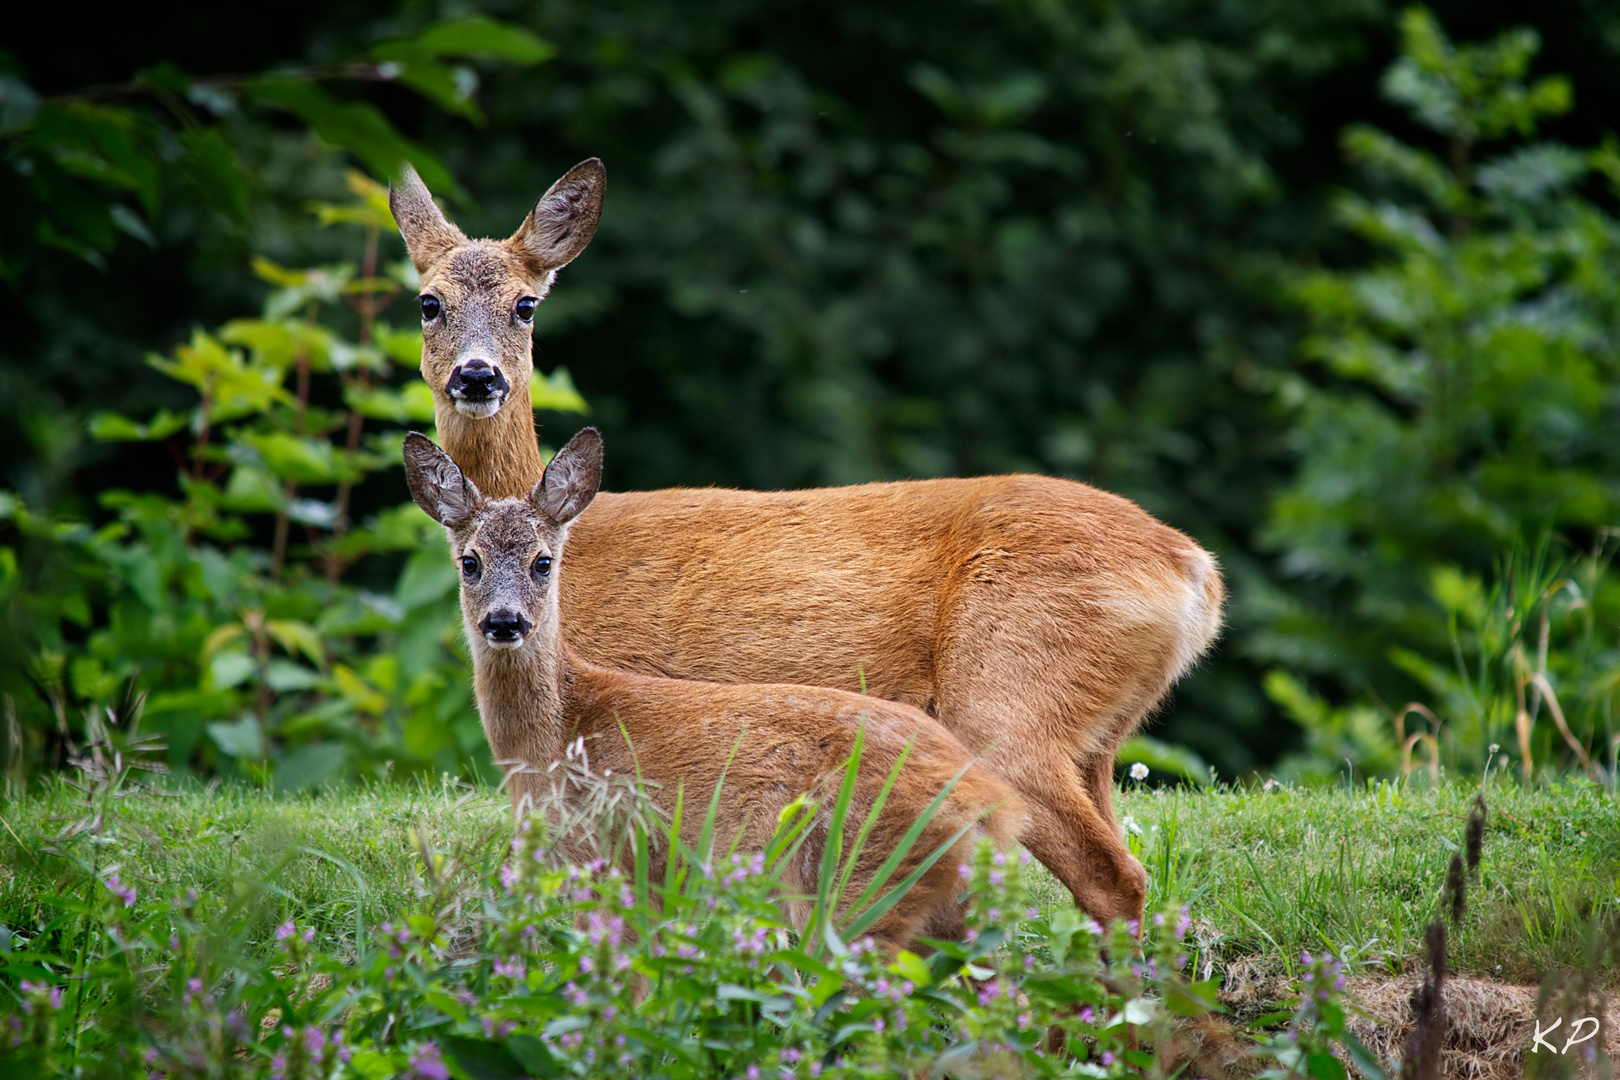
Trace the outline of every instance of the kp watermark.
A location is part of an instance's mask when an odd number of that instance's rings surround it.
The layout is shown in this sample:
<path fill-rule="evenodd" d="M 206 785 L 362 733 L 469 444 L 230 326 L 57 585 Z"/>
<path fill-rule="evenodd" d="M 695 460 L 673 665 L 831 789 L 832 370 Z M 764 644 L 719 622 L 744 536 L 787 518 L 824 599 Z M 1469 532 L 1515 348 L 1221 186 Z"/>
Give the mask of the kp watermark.
<path fill-rule="evenodd" d="M 1601 1025 L 1597 1017 L 1583 1017 L 1574 1021 L 1569 1030 L 1568 1037 L 1561 1049 L 1546 1039 L 1564 1023 L 1562 1018 L 1556 1019 L 1545 1031 L 1541 1028 L 1539 1019 L 1535 1021 L 1535 1036 L 1531 1049 L 1531 1053 L 1538 1053 L 1543 1045 L 1556 1054 L 1563 1054 L 1575 1045 L 1586 1042 L 1596 1035 Z M 1591 1026 L 1581 1034 L 1584 1025 Z"/>

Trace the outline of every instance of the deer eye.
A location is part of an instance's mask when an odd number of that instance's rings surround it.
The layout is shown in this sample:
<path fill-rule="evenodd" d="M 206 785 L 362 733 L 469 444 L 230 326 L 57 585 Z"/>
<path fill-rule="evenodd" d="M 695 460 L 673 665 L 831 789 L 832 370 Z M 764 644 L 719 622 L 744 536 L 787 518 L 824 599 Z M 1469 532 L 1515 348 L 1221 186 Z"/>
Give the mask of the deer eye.
<path fill-rule="evenodd" d="M 474 554 L 470 553 L 464 556 L 460 559 L 462 572 L 466 577 L 470 578 L 476 575 L 482 567 L 479 558 Z"/>
<path fill-rule="evenodd" d="M 535 574 L 542 576 L 548 576 L 551 569 L 552 559 L 547 556 L 540 556 L 535 561 L 533 569 Z"/>
<path fill-rule="evenodd" d="M 424 295 L 419 298 L 424 321 L 430 322 L 437 318 L 441 309 L 441 303 L 437 298 L 430 295 Z"/>
<path fill-rule="evenodd" d="M 538 301 L 532 297 L 523 297 L 517 301 L 515 310 L 518 318 L 526 323 L 532 321 Z"/>

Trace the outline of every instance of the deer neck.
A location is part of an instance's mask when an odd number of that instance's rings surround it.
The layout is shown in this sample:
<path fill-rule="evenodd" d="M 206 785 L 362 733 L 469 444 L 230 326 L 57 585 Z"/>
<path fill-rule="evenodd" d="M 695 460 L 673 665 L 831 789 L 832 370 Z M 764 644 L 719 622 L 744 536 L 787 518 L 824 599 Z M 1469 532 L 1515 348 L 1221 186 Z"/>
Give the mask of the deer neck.
<path fill-rule="evenodd" d="M 490 498 L 527 497 L 545 469 L 538 450 L 529 385 L 523 383 L 513 387 L 506 402 L 494 416 L 483 419 L 470 418 L 460 413 L 440 395 L 435 394 L 435 421 L 441 446 L 483 494 Z"/>
<path fill-rule="evenodd" d="M 569 664 L 557 633 L 532 636 L 523 647 L 513 650 L 493 650 L 479 635 L 472 638 L 475 692 L 484 728 L 497 761 L 520 761 L 542 770 L 563 755 Z"/>

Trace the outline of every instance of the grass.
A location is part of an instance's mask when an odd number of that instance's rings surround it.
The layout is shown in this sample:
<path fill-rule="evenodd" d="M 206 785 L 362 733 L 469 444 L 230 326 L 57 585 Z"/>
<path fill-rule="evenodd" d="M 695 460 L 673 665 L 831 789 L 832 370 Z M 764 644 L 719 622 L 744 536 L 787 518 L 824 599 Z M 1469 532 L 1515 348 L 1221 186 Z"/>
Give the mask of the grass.
<path fill-rule="evenodd" d="M 1474 788 L 1454 784 L 1420 790 L 1382 783 L 1359 789 L 1124 791 L 1117 805 L 1132 845 L 1150 872 L 1150 908 L 1169 895 L 1190 902 L 1201 963 L 1217 974 L 1236 962 L 1280 975 L 1297 972 L 1300 952 L 1332 948 L 1392 974 L 1417 969 L 1424 924 L 1436 909 L 1451 855 L 1458 848 Z M 466 871 L 484 873 L 499 860 L 511 835 L 506 802 L 491 792 L 399 785 L 278 799 L 247 787 L 120 800 L 123 847 L 97 853 L 102 873 L 115 865 L 124 880 L 157 895 L 176 890 L 240 897 L 252 909 L 247 936 L 269 948 L 273 926 L 292 916 L 335 944 L 364 939 L 367 928 L 413 904 L 422 886 L 423 860 L 448 852 Z M 1620 801 L 1594 784 L 1567 783 L 1532 789 L 1505 786 L 1487 791 L 1491 809 L 1480 886 L 1469 890 L 1469 912 L 1452 938 L 1451 965 L 1455 971 L 1516 982 L 1539 982 L 1550 970 L 1579 965 L 1595 924 L 1620 933 Z M 57 784 L 0 807 L 0 924 L 20 931 L 52 916 L 40 895 L 57 879 L 49 839 L 81 810 L 75 791 Z M 1067 896 L 1044 871 L 1034 884 L 1043 907 L 1067 903 Z M 1620 984 L 1620 973 L 1610 968 L 1602 981 Z"/>

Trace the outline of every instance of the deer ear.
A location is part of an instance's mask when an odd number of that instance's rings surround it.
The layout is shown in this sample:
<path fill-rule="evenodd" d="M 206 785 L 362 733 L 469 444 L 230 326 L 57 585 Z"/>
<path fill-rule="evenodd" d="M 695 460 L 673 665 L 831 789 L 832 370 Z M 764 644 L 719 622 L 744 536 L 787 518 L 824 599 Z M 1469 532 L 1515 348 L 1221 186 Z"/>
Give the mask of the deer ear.
<path fill-rule="evenodd" d="M 412 432 L 405 437 L 403 452 L 407 482 L 413 499 L 429 516 L 443 525 L 453 528 L 469 520 L 483 503 L 483 496 L 448 455 L 423 434 Z"/>
<path fill-rule="evenodd" d="M 468 238 L 443 215 L 414 168 L 406 164 L 398 181 L 390 187 L 389 197 L 390 209 L 406 245 L 413 264 L 419 273 L 424 273 L 442 256 L 457 245 L 466 243 Z"/>
<path fill-rule="evenodd" d="M 576 166 L 554 184 L 538 201 L 521 226 L 507 243 L 540 272 L 556 270 L 568 264 L 581 253 L 593 237 L 600 219 L 606 183 L 605 167 L 599 159 L 590 158 Z"/>
<path fill-rule="evenodd" d="M 599 490 L 603 465 L 603 443 L 599 432 L 592 426 L 579 432 L 554 457 L 531 493 L 531 502 L 545 515 L 558 525 L 569 523 L 588 507 Z"/>

